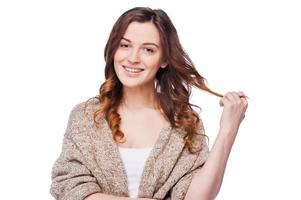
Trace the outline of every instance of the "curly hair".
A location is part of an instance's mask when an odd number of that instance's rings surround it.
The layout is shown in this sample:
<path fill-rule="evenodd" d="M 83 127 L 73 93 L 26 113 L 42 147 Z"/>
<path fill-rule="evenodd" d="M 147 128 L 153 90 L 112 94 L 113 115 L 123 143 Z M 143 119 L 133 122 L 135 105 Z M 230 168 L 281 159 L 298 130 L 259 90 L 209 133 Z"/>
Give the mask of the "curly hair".
<path fill-rule="evenodd" d="M 135 7 L 122 14 L 115 23 L 112 29 L 104 51 L 105 63 L 105 80 L 99 90 L 99 95 L 91 98 L 97 98 L 101 105 L 99 109 L 95 111 L 93 118 L 96 127 L 100 129 L 97 118 L 103 116 L 107 120 L 113 135 L 115 141 L 121 143 L 125 142 L 124 134 L 120 129 L 121 118 L 117 110 L 123 98 L 123 93 L 122 84 L 115 73 L 114 66 L 114 55 L 127 28 L 131 22 L 151 22 L 155 25 L 159 32 L 160 38 L 160 42 L 164 48 L 162 54 L 163 59 L 167 62 L 167 67 L 163 68 L 159 68 L 155 77 L 155 96 L 158 100 L 159 107 L 162 111 L 163 116 L 168 119 L 173 128 L 181 128 L 185 133 L 184 137 L 185 145 L 191 153 L 196 153 L 202 149 L 193 143 L 195 136 L 200 135 L 203 137 L 207 137 L 204 132 L 202 122 L 196 112 L 192 109 L 192 105 L 201 109 L 199 106 L 189 103 L 192 86 L 193 86 L 217 96 L 221 97 L 223 96 L 211 90 L 206 84 L 206 79 L 198 73 L 193 63 L 187 54 L 183 49 L 180 43 L 176 29 L 167 14 L 162 9 L 153 9 L 146 7 Z"/>

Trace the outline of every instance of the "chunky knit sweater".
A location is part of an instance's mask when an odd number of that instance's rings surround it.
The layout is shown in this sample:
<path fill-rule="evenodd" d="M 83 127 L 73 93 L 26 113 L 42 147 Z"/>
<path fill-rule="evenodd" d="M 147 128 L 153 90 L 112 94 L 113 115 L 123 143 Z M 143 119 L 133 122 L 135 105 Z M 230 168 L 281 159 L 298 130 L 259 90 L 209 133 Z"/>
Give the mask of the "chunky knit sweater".
<path fill-rule="evenodd" d="M 99 106 L 98 100 L 93 100 L 88 103 L 86 108 L 83 101 L 72 108 L 64 137 L 61 154 L 55 162 L 52 169 L 52 182 L 50 191 L 55 199 L 62 200 L 81 200 L 91 194 L 99 192 L 118 196 L 129 197 L 127 177 L 125 168 L 117 145 L 113 139 L 111 130 L 105 118 L 100 118 L 101 129 L 97 129 L 93 123 L 93 113 Z M 184 143 L 184 132 L 178 128 L 174 128 L 168 123 L 161 131 L 159 137 L 146 161 L 142 174 L 138 195 L 139 198 L 146 198 L 179 200 L 183 200 L 190 184 L 193 176 L 203 165 L 208 156 L 208 147 L 204 139 L 197 141 L 202 145 L 203 150 L 196 154 L 190 154 Z M 203 125 L 204 124 L 200 123 L 200 131 L 204 132 Z"/>

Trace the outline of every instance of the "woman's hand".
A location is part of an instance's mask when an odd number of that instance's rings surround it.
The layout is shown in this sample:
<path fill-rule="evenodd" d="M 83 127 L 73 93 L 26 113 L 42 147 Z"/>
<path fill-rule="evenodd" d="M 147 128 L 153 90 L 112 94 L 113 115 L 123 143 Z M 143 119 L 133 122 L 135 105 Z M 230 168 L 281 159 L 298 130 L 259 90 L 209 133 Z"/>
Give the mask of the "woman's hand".
<path fill-rule="evenodd" d="M 221 98 L 220 102 L 220 106 L 224 107 L 223 110 L 220 121 L 220 127 L 221 131 L 227 133 L 236 134 L 241 123 L 245 116 L 245 113 L 248 106 L 248 101 L 247 103 L 246 97 L 242 91 L 238 91 L 240 92 L 227 92 L 225 96 Z"/>

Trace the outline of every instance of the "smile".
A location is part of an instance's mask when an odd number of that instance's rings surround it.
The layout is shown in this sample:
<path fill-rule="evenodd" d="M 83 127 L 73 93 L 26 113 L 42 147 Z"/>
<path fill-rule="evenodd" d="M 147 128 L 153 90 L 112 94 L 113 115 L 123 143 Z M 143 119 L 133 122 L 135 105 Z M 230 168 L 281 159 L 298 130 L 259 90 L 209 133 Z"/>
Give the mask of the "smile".
<path fill-rule="evenodd" d="M 123 65 L 122 65 L 124 69 L 128 72 L 133 73 L 138 73 L 144 71 L 144 69 L 136 68 L 127 67 Z"/>

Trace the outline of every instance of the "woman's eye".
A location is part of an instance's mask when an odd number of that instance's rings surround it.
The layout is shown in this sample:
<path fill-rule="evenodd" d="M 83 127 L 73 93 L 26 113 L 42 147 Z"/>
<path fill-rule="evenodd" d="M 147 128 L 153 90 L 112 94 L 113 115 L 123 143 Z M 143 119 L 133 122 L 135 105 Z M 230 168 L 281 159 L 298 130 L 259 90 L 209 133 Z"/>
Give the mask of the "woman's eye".
<path fill-rule="evenodd" d="M 120 47 L 127 48 L 130 46 L 127 44 L 120 44 Z"/>
<path fill-rule="evenodd" d="M 154 51 L 153 49 L 149 48 L 144 48 L 146 52 L 151 53 L 155 52 Z"/>

